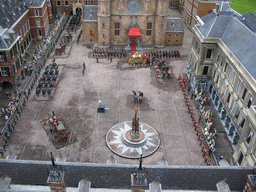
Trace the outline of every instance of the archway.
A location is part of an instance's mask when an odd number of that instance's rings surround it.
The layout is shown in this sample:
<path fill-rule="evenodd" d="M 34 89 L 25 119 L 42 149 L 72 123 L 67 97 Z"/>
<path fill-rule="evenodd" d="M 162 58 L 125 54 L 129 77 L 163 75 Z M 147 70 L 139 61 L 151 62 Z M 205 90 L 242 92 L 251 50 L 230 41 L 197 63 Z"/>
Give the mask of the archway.
<path fill-rule="evenodd" d="M 11 90 L 13 88 L 13 84 L 11 82 L 7 81 L 3 81 L 2 84 L 3 89 L 6 90 Z"/>
<path fill-rule="evenodd" d="M 76 15 L 81 15 L 82 9 L 80 8 L 76 8 Z"/>

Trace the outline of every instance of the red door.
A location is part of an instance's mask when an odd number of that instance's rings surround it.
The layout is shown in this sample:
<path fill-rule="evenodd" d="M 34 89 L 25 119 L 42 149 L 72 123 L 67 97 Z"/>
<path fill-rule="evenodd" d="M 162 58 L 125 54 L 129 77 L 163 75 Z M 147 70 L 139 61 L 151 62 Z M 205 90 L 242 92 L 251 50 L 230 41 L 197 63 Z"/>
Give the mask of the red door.
<path fill-rule="evenodd" d="M 69 10 L 65 10 L 65 14 L 68 15 L 69 15 Z"/>

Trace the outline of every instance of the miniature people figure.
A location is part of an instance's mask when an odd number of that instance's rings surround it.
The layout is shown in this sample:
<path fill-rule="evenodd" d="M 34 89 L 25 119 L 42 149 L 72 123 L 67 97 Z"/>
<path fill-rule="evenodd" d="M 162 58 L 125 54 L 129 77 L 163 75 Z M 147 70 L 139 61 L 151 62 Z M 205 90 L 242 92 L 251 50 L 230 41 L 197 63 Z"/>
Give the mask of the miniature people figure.
<path fill-rule="evenodd" d="M 138 90 L 139 96 L 139 103 L 141 103 L 143 98 L 143 92 L 139 91 Z"/>
<path fill-rule="evenodd" d="M 98 54 L 96 54 L 96 61 L 98 64 L 98 58 L 99 58 Z"/>

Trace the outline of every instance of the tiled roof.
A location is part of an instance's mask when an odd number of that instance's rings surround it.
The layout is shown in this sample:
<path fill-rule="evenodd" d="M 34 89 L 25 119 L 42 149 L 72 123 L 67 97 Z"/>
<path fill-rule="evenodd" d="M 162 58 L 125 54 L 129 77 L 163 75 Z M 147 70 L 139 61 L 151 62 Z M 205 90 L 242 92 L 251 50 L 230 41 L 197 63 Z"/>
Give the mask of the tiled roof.
<path fill-rule="evenodd" d="M 98 12 L 98 6 L 96 5 L 85 5 L 83 11 L 84 15 L 83 13 L 83 21 L 96 21 L 98 20 L 97 16 Z"/>
<path fill-rule="evenodd" d="M 200 26 L 199 29 L 204 37 L 215 38 L 220 38 L 227 46 L 230 50 L 236 57 L 251 75 L 256 79 L 256 69 L 254 65 L 256 58 L 255 49 L 256 51 L 256 35 L 246 26 L 241 22 L 241 16 L 235 16 L 232 11 L 230 14 L 226 14 L 228 9 L 224 9 L 225 15 L 221 11 L 217 12 L 213 12 L 202 18 L 204 25 Z M 249 19 L 252 17 L 245 17 Z M 249 21 L 246 22 L 249 23 Z"/>
<path fill-rule="evenodd" d="M 182 19 L 181 18 L 177 18 L 169 17 L 167 19 L 167 23 L 166 32 L 180 32 L 184 30 L 183 25 Z"/>
<path fill-rule="evenodd" d="M 43 6 L 43 5 L 46 0 L 23 0 L 28 4 L 25 4 L 29 7 L 39 7 Z"/>
<path fill-rule="evenodd" d="M 256 33 L 256 14 L 250 13 L 251 12 L 247 13 L 240 17 L 239 20 L 244 24 L 252 31 L 255 33 Z"/>
<path fill-rule="evenodd" d="M 0 3 L 0 26 L 2 26 L 4 28 L 8 28 L 12 26 L 20 17 L 22 15 L 27 11 L 27 8 L 25 8 L 24 3 L 19 1 L 20 0 L 1 0 Z"/>

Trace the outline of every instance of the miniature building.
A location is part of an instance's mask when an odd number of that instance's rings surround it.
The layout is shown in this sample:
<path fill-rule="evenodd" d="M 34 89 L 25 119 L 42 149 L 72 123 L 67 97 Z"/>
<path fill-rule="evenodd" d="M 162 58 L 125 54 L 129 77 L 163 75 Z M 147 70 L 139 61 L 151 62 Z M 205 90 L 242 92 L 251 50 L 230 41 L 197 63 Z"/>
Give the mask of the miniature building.
<path fill-rule="evenodd" d="M 46 36 L 49 25 L 52 24 L 51 6 L 48 1 L 48 4 L 46 4 L 46 0 L 29 0 L 23 1 L 13 0 L 11 1 L 7 0 L 3 0 L 0 4 L 0 15 L 2 19 L 0 21 L 0 40 L 1 38 L 0 47 L 0 78 L 1 88 L 3 89 L 17 83 L 17 80 L 22 73 L 23 64 L 23 60 L 22 55 L 24 55 L 29 46 L 32 39 L 37 37 Z M 48 12 L 50 14 L 48 17 Z"/>
<path fill-rule="evenodd" d="M 198 23 L 198 19 L 197 16 L 201 18 L 208 14 L 212 12 L 213 9 L 218 9 L 219 7 L 219 3 L 223 0 L 192 0 L 194 1 L 188 0 L 184 0 L 183 11 L 182 9 L 183 17 L 184 21 L 189 25 L 193 26 Z M 229 0 L 224 0 L 227 1 Z"/>
<path fill-rule="evenodd" d="M 221 2 L 219 11 L 214 11 L 202 18 L 202 25 L 198 25 L 193 28 L 194 34 L 189 62 L 188 73 L 193 88 L 199 87 L 209 92 L 212 102 L 216 109 L 220 117 L 232 146 L 235 151 L 233 155 L 234 159 L 236 165 L 249 166 L 254 166 L 256 161 L 255 131 L 256 123 L 256 112 L 254 107 L 256 94 L 256 74 L 254 69 L 254 65 L 256 58 L 254 51 L 256 48 L 256 35 L 246 25 L 241 22 L 244 16 L 235 15 L 227 2 Z"/>
<path fill-rule="evenodd" d="M 166 45 L 177 46 L 181 46 L 183 43 L 184 32 L 182 19 L 180 18 L 172 18 L 168 17 L 167 20 L 166 38 Z"/>
<path fill-rule="evenodd" d="M 178 42 L 174 41 L 166 40 L 166 35 L 168 32 L 168 36 L 173 33 L 177 33 L 177 28 L 167 26 L 173 24 L 167 19 L 168 1 L 164 0 L 147 1 L 143 0 L 134 1 L 128 0 L 114 1 L 98 1 L 98 5 L 88 5 L 83 7 L 83 45 L 93 45 L 97 42 L 99 46 L 106 47 L 111 45 L 126 46 L 126 50 L 131 50 L 136 43 L 136 49 L 139 50 L 144 47 L 163 47 L 166 45 L 182 45 L 183 39 L 183 34 L 178 38 Z M 130 33 L 133 28 L 137 28 L 138 32 L 136 36 L 130 36 Z M 180 30 L 178 33 L 182 33 L 184 28 L 180 26 Z M 173 20 L 175 18 L 168 18 Z M 178 17 L 176 21 L 179 21 Z M 179 25 L 183 23 L 179 23 Z"/>

